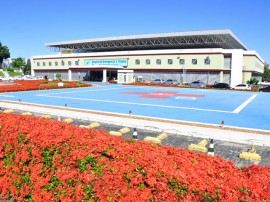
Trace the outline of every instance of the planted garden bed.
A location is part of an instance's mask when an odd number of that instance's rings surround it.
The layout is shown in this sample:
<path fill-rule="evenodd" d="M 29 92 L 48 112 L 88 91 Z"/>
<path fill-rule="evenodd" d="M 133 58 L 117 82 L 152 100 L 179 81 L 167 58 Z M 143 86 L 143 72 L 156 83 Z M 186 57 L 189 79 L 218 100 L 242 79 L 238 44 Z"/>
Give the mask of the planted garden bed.
<path fill-rule="evenodd" d="M 6 198 L 11 198 L 21 201 L 120 201 L 270 201 L 270 168 L 256 165 L 239 169 L 232 161 L 226 161 L 220 157 L 191 152 L 192 151 L 166 146 L 160 146 L 142 141 L 126 140 L 121 137 L 113 137 L 103 130 L 92 130 L 78 127 L 62 122 L 35 117 L 12 114 L 0 114 L 0 194 Z"/>

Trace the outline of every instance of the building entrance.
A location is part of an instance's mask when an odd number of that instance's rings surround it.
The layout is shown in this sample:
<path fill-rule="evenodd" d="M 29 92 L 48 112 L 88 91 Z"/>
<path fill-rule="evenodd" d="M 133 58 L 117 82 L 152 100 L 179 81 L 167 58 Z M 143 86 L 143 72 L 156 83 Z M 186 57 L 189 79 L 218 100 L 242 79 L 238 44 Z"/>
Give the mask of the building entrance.
<path fill-rule="evenodd" d="M 90 81 L 103 81 L 103 72 L 104 74 L 103 70 L 91 70 L 90 73 Z M 107 69 L 106 74 L 106 78 L 107 82 L 109 80 L 116 80 L 117 78 L 117 71 L 113 71 L 109 70 L 109 72 Z"/>
<path fill-rule="evenodd" d="M 92 70 L 90 74 L 90 81 L 102 81 L 103 77 L 103 71 L 101 70 L 97 71 L 99 70 Z"/>

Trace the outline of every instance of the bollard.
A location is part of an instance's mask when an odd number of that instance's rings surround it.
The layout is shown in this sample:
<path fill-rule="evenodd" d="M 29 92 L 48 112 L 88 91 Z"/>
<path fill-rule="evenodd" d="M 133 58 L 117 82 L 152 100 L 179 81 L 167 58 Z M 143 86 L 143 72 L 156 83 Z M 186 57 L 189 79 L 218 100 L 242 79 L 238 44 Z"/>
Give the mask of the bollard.
<path fill-rule="evenodd" d="M 214 146 L 213 139 L 210 139 L 210 142 L 208 151 L 208 155 L 210 155 L 214 156 Z"/>
<path fill-rule="evenodd" d="M 129 116 L 131 116 L 132 111 L 130 109 L 129 112 Z"/>
<path fill-rule="evenodd" d="M 138 136 L 137 138 L 138 134 L 137 136 L 137 130 L 138 129 L 134 128 L 133 135 L 133 139 L 138 140 Z"/>
<path fill-rule="evenodd" d="M 224 120 L 222 120 L 221 124 L 221 128 L 224 128 Z"/>
<path fill-rule="evenodd" d="M 65 104 L 65 108 L 67 108 L 67 104 Z"/>

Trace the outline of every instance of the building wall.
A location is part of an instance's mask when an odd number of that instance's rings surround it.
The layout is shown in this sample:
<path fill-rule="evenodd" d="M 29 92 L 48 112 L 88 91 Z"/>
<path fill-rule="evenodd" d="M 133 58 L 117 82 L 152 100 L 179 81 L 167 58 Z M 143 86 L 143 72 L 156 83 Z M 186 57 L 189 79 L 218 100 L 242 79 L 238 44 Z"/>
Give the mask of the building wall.
<path fill-rule="evenodd" d="M 49 71 L 42 70 L 40 71 L 35 71 L 35 76 L 47 76 L 48 79 L 56 79 L 55 74 L 59 74 L 57 73 L 61 74 L 61 79 L 64 80 L 69 80 L 68 75 L 68 71 L 66 70 Z"/>
<path fill-rule="evenodd" d="M 178 55 L 146 55 L 130 56 L 128 62 L 128 68 L 135 69 L 133 70 L 140 69 L 165 69 L 163 68 L 179 70 L 180 69 L 196 69 L 194 70 L 207 69 L 212 70 L 219 69 L 223 69 L 224 65 L 224 58 L 222 54 L 211 54 L 207 53 L 209 54 L 194 54 L 190 55 L 186 54 Z M 207 56 L 210 61 L 209 65 L 204 62 Z M 193 64 L 192 62 L 193 60 L 197 60 L 197 64 Z M 158 63 L 158 60 L 162 61 L 160 62 L 162 63 Z M 181 59 L 184 63 L 180 63 Z M 149 63 L 146 62 L 151 62 Z"/>
<path fill-rule="evenodd" d="M 91 71 L 82 70 L 85 66 L 85 60 L 128 59 L 127 66 L 118 69 L 134 70 L 134 76 L 142 76 L 146 81 L 150 81 L 156 78 L 171 79 L 175 79 L 180 82 L 191 82 L 195 80 L 201 80 L 207 83 L 224 82 L 231 84 L 233 86 L 248 80 L 249 75 L 244 72 L 256 72 L 257 78 L 259 73 L 263 73 L 263 61 L 257 56 L 256 52 L 239 50 L 223 49 L 218 48 L 216 49 L 195 49 L 173 50 L 158 50 L 106 52 L 94 53 L 68 54 L 64 54 L 44 56 L 36 56 L 32 58 L 32 68 L 35 75 L 42 75 L 42 71 L 51 77 L 59 71 L 71 71 L 70 79 L 77 80 L 88 77 Z M 79 68 L 82 72 L 79 74 L 77 70 L 68 70 L 71 68 Z M 196 60 L 197 64 L 194 64 L 194 60 Z M 106 66 L 101 66 L 101 68 L 106 68 Z M 66 77 L 66 73 L 62 74 Z M 49 71 L 54 72 L 49 74 Z"/>
<path fill-rule="evenodd" d="M 32 64 L 33 69 L 65 69 L 69 67 L 84 66 L 84 61 L 90 59 L 112 59 L 119 58 L 128 59 L 128 68 L 146 68 L 161 69 L 165 67 L 173 69 L 183 68 L 196 69 L 200 69 L 204 68 L 211 69 L 223 68 L 224 58 L 222 53 L 222 49 L 191 49 L 186 51 L 180 50 L 171 50 L 149 51 L 128 51 L 117 52 L 118 54 L 113 54 L 109 52 L 104 53 L 72 54 L 64 54 L 44 56 L 39 56 L 33 57 Z M 208 57 L 210 60 L 210 64 L 205 65 L 205 59 Z M 197 64 L 192 64 L 192 59 L 197 59 Z M 161 59 L 161 64 L 157 64 L 156 59 Z M 150 60 L 150 64 L 146 64 L 146 59 Z M 140 60 L 140 64 L 136 64 L 136 60 Z M 184 64 L 179 63 L 180 60 L 184 60 Z M 168 63 L 168 60 L 172 60 L 171 64 Z"/>
<path fill-rule="evenodd" d="M 249 71 L 263 72 L 264 70 L 264 63 L 257 57 L 255 56 L 257 55 L 248 55 L 244 56 L 243 62 L 243 66 L 244 70 Z"/>

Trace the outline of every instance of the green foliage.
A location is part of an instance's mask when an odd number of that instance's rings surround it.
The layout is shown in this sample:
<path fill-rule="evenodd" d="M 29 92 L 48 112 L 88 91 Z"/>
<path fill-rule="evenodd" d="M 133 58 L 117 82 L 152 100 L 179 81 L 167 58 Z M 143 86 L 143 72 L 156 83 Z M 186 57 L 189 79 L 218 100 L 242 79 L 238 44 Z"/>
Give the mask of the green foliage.
<path fill-rule="evenodd" d="M 86 196 L 85 199 L 86 201 L 90 201 L 90 199 L 94 199 L 95 197 L 95 192 L 93 190 L 93 186 L 90 184 L 86 186 L 85 185 L 84 190 Z"/>
<path fill-rule="evenodd" d="M 62 185 L 62 184 L 59 179 L 55 176 L 52 176 L 49 183 L 45 186 L 44 187 L 43 189 L 48 191 L 55 190 L 56 190 L 57 187 Z"/>
<path fill-rule="evenodd" d="M 103 172 L 101 167 L 94 158 L 90 155 L 88 156 L 86 156 L 82 161 L 81 159 L 78 163 L 78 166 L 81 171 L 86 171 L 88 166 L 89 165 L 90 165 L 92 169 L 91 172 L 93 173 L 97 173 L 102 176 Z"/>
<path fill-rule="evenodd" d="M 26 63 L 22 68 L 22 70 L 25 76 L 26 75 L 30 75 L 31 73 L 31 62 L 29 58 Z"/>
<path fill-rule="evenodd" d="M 56 79 L 57 78 L 61 78 L 61 74 L 60 73 L 56 73 L 58 74 L 55 74 Z"/>
<path fill-rule="evenodd" d="M 20 57 L 18 58 L 17 58 L 11 62 L 11 64 L 12 68 L 16 68 L 20 69 L 24 64 L 24 60 Z"/>
<path fill-rule="evenodd" d="M 251 79 L 247 81 L 247 84 L 255 86 L 257 86 L 259 82 L 260 81 L 255 78 L 249 78 Z"/>
<path fill-rule="evenodd" d="M 58 153 L 58 151 L 53 149 L 48 148 L 44 149 L 41 153 L 42 159 L 43 164 L 47 167 L 51 167 L 53 163 L 52 162 L 54 154 Z"/>
<path fill-rule="evenodd" d="M 16 76 L 21 76 L 23 74 L 20 72 L 9 72 L 9 74 L 11 77 Z"/>
<path fill-rule="evenodd" d="M 8 47 L 6 46 L 2 46 L 1 42 L 0 41 L 0 67 L 2 67 L 3 58 L 4 59 L 9 58 L 10 57 L 10 53 Z"/>
<path fill-rule="evenodd" d="M 12 68 L 8 68 L 7 71 L 10 72 L 14 72 L 14 69 Z"/>
<path fill-rule="evenodd" d="M 14 157 L 14 149 L 10 149 L 10 151 L 5 153 L 7 154 L 3 157 L 4 165 L 5 168 L 10 165 L 12 157 L 13 159 Z M 11 148 L 11 146 L 7 144 L 6 145 L 5 143 L 4 148 Z"/>
<path fill-rule="evenodd" d="M 269 83 L 270 79 L 270 73 L 269 64 L 266 64 L 264 67 L 264 72 L 262 78 L 263 81 L 268 81 Z"/>
<path fill-rule="evenodd" d="M 87 164 L 91 165 L 92 167 L 96 166 L 97 162 L 90 154 L 88 157 L 87 155 L 84 159 L 79 161 L 79 165 L 78 166 L 81 171 L 85 171 L 87 168 Z"/>
<path fill-rule="evenodd" d="M 0 72 L 0 76 L 4 76 L 3 72 Z"/>

